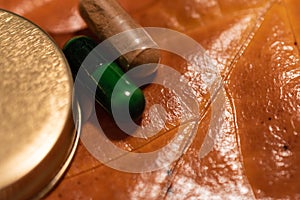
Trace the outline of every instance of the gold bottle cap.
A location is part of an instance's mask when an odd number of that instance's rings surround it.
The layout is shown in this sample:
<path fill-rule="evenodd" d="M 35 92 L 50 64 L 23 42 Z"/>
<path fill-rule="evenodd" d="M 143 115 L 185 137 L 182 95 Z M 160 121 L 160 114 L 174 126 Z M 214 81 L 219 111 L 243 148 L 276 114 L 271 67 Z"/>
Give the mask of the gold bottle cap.
<path fill-rule="evenodd" d="M 39 28 L 35 25 L 21 17 L 6 11 L 0 9 L 0 120 L 0 199 L 18 199 L 39 198 L 47 192 L 55 183 L 63 173 L 67 167 L 74 153 L 78 140 L 78 134 L 76 132 L 72 115 L 72 77 L 65 59 L 61 51 L 51 39 Z M 80 118 L 80 111 L 78 115 Z"/>

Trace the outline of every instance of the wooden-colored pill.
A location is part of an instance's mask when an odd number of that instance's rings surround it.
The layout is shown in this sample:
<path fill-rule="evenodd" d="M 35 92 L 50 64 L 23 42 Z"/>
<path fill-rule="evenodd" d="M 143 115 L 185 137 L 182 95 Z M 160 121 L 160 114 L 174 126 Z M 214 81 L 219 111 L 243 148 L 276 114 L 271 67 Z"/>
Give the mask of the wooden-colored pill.
<path fill-rule="evenodd" d="M 132 29 L 141 28 L 118 3 L 114 0 L 81 0 L 79 8 L 82 16 L 88 25 L 91 30 L 98 36 L 100 40 L 104 40 L 119 33 Z M 139 48 L 123 55 L 119 58 L 119 62 L 122 66 L 125 71 L 139 65 L 151 63 L 159 63 L 160 59 L 160 54 L 158 49 L 152 48 L 148 46 L 156 46 L 155 42 L 152 39 L 145 31 L 144 34 L 132 34 L 127 37 L 129 41 L 135 42 L 141 39 L 142 43 L 137 45 Z M 150 75 L 156 71 L 157 67 L 149 67 L 149 70 L 143 72 L 142 76 L 146 76 Z"/>

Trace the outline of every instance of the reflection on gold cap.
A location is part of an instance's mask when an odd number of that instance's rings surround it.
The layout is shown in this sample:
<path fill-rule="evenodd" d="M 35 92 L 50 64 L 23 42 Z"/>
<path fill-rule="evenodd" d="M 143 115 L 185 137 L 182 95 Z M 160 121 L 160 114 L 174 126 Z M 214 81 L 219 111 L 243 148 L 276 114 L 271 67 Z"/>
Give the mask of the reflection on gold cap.
<path fill-rule="evenodd" d="M 45 188 L 49 189 L 65 168 L 70 159 L 74 151 L 76 141 L 78 138 L 75 129 L 71 112 L 72 104 L 72 78 L 69 71 L 67 62 L 59 49 L 51 39 L 40 29 L 28 21 L 18 16 L 0 9 L 0 120 L 0 170 L 1 174 L 0 183 L 0 199 L 26 199 L 38 196 L 45 192 Z"/>

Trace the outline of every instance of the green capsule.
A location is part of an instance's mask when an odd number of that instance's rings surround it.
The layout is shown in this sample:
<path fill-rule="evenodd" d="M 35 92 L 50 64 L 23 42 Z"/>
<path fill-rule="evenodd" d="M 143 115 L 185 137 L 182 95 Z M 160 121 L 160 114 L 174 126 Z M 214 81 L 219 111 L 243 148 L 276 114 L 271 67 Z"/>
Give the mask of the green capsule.
<path fill-rule="evenodd" d="M 80 67 L 83 67 L 86 74 L 86 76 L 78 77 L 85 80 L 79 80 L 87 89 L 94 88 L 96 83 L 96 90 L 95 99 L 105 110 L 112 114 L 112 110 L 111 106 L 113 105 L 115 111 L 122 111 L 127 107 L 129 101 L 129 112 L 133 120 L 137 120 L 142 114 L 145 107 L 145 99 L 141 90 L 128 80 L 119 66 L 114 62 L 110 63 L 101 55 L 95 51 L 91 51 L 98 45 L 95 41 L 85 36 L 80 36 L 72 39 L 67 42 L 63 49 L 63 51 L 70 65 L 74 80 Z M 85 62 L 85 65 L 82 65 L 84 60 L 91 53 L 93 54 L 89 57 L 100 62 L 91 62 L 91 66 L 86 66 L 88 62 Z M 112 94 L 118 81 L 122 81 L 116 89 L 114 98 L 112 100 Z"/>

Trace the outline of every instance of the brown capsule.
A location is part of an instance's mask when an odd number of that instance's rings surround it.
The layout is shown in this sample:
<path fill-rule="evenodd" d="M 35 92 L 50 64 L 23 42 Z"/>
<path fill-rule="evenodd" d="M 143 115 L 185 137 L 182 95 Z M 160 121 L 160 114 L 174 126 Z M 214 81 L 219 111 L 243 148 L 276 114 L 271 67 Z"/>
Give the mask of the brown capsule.
<path fill-rule="evenodd" d="M 134 29 L 141 28 L 119 4 L 116 0 L 81 0 L 79 8 L 82 16 L 88 25 L 91 30 L 98 36 L 100 40 L 104 40 L 117 34 L 129 30 Z M 137 32 L 130 32 L 126 37 L 126 41 L 119 41 L 131 44 L 131 43 L 135 43 L 135 50 L 127 53 L 119 58 L 119 62 L 122 67 L 126 71 L 136 66 L 144 64 L 153 63 L 159 63 L 160 59 L 160 55 L 159 50 L 151 47 L 157 46 L 150 36 L 148 35 L 146 31 L 141 31 Z M 144 69 L 143 74 L 138 75 L 139 77 L 148 76 L 152 74 L 156 71 L 157 67 L 149 67 L 149 70 L 145 71 Z M 116 47 L 117 51 L 119 49 Z"/>

